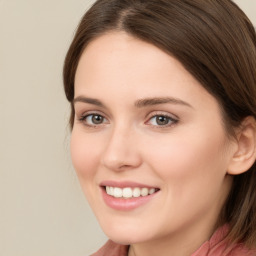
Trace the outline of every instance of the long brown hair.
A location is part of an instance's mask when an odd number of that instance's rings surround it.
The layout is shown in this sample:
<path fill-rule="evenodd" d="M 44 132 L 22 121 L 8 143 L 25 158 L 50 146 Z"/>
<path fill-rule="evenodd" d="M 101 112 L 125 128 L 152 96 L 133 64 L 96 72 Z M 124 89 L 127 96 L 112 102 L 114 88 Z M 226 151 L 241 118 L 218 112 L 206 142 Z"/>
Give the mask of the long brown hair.
<path fill-rule="evenodd" d="M 89 42 L 105 33 L 113 31 L 123 31 L 137 38 L 153 44 L 180 61 L 187 70 L 201 83 L 204 88 L 216 98 L 222 109 L 224 123 L 228 134 L 232 136 L 235 127 L 239 126 L 244 118 L 248 116 L 256 117 L 256 36 L 254 28 L 244 13 L 231 0 L 102 0 L 98 0 L 82 18 L 72 43 L 66 56 L 63 73 L 64 85 L 66 96 L 71 105 L 70 125 L 72 130 L 74 119 L 74 109 L 73 105 L 74 93 L 74 79 L 79 60 L 83 51 Z M 231 242 L 244 242 L 249 248 L 256 247 L 256 167 L 255 162 L 249 171 L 234 177 L 232 189 L 219 217 L 218 223 L 229 223 L 230 229 L 228 237 Z"/>

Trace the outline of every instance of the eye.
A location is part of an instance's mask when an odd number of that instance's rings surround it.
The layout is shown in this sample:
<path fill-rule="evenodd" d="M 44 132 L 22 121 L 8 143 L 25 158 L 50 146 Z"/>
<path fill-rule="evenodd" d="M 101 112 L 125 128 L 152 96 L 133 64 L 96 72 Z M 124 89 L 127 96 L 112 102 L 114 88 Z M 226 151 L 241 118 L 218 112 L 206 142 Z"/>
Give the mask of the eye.
<path fill-rule="evenodd" d="M 169 126 L 178 122 L 179 121 L 169 116 L 165 115 L 155 115 L 149 119 L 148 123 L 154 126 Z"/>
<path fill-rule="evenodd" d="M 104 123 L 106 123 L 107 120 L 102 115 L 96 114 L 90 114 L 88 115 L 82 116 L 80 120 L 81 121 L 87 125 L 89 126 L 93 126 L 100 125 Z"/>

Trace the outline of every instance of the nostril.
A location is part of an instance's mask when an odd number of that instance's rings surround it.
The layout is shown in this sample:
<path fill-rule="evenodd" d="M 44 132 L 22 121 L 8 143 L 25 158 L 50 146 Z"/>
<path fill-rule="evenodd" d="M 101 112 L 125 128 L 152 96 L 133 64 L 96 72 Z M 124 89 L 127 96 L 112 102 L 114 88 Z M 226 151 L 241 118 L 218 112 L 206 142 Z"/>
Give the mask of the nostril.
<path fill-rule="evenodd" d="M 111 138 L 106 146 L 106 147 L 101 156 L 101 164 L 111 170 L 116 171 L 122 171 L 132 169 L 137 167 L 141 165 L 142 161 L 142 159 L 136 146 L 136 143 L 132 142 L 132 139 L 129 139 L 129 136 L 124 134 L 120 135 L 117 131 Z"/>

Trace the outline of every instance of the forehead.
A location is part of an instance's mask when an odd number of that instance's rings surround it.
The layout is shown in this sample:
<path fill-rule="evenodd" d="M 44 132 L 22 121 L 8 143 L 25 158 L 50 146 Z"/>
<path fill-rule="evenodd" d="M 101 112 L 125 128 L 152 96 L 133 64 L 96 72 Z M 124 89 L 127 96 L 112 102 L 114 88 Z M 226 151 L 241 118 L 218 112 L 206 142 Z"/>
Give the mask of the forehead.
<path fill-rule="evenodd" d="M 77 73 L 79 72 L 79 67 L 82 65 L 89 69 L 97 68 L 97 70 L 104 71 L 113 75 L 114 70 L 117 70 L 124 73 L 128 71 L 132 72 L 132 71 L 136 69 L 141 72 L 148 70 L 154 69 L 158 71 L 170 65 L 170 56 L 165 53 L 161 50 L 153 45 L 131 36 L 124 32 L 111 32 L 103 35 L 93 40 L 85 49 L 79 62 Z M 176 67 L 177 68 L 182 66 L 177 60 Z M 87 61 L 88 65 L 85 65 Z M 133 75 L 136 73 L 134 71 Z"/>
<path fill-rule="evenodd" d="M 218 105 L 217 102 L 183 66 L 178 60 L 164 52 L 160 49 L 153 45 L 133 37 L 123 32 L 116 32 L 103 35 L 92 41 L 85 49 L 80 59 L 77 70 L 75 80 L 75 97 L 82 95 L 90 96 L 94 98 L 98 97 L 101 101 L 109 97 L 112 101 L 116 98 L 127 100 L 130 95 L 136 100 L 141 98 L 156 97 L 166 97 L 164 96 L 179 98 L 191 104 L 197 104 L 201 107 L 207 107 L 207 103 Z"/>
<path fill-rule="evenodd" d="M 180 62 L 152 44 L 142 41 L 123 32 L 113 32 L 101 36 L 92 41 L 85 49 L 80 59 L 75 78 L 75 84 L 78 85 L 81 80 L 89 81 L 93 78 L 94 81 L 107 79 L 106 81 L 110 82 L 117 78 L 119 79 L 119 84 L 124 84 L 129 82 L 133 82 L 139 84 L 143 78 L 148 85 L 151 82 L 160 83 L 169 76 L 171 78 L 170 81 L 175 79 L 181 81 L 187 80 L 188 83 L 195 83 L 199 84 L 190 73 L 186 71 Z"/>

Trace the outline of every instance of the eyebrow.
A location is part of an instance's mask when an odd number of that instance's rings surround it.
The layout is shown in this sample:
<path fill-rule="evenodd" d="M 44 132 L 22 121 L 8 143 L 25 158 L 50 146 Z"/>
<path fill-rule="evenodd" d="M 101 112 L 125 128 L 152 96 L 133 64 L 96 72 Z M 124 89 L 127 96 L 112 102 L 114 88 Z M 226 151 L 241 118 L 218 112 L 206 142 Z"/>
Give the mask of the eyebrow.
<path fill-rule="evenodd" d="M 135 102 L 135 106 L 139 108 L 149 106 L 164 104 L 169 103 L 177 105 L 182 105 L 193 108 L 190 104 L 180 99 L 171 97 L 154 97 L 152 98 L 147 98 L 138 100 Z"/>
<path fill-rule="evenodd" d="M 74 103 L 78 102 L 86 103 L 94 105 L 101 107 L 103 107 L 104 109 L 105 106 L 102 102 L 98 100 L 93 98 L 88 98 L 83 96 L 79 96 L 77 97 L 73 100 L 73 104 L 76 104 Z"/>
<path fill-rule="evenodd" d="M 154 98 L 150 98 L 140 99 L 136 101 L 135 102 L 135 107 L 140 108 L 157 105 L 170 103 L 171 104 L 187 106 L 188 107 L 193 108 L 190 104 L 180 99 L 171 97 L 152 97 Z M 107 108 L 106 107 L 100 100 L 92 98 L 90 98 L 82 96 L 78 96 L 73 100 L 73 104 L 76 104 L 74 103 L 78 102 L 86 103 L 98 106 L 103 108 Z"/>

